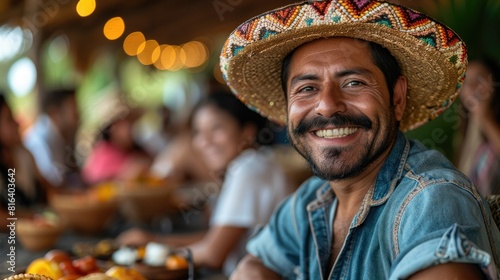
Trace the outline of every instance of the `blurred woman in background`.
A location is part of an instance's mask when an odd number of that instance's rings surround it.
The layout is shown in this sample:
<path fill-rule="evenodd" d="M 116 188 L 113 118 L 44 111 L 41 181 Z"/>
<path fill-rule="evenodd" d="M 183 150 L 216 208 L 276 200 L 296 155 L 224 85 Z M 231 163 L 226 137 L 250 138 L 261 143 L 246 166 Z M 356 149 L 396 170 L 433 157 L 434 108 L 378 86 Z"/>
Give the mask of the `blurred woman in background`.
<path fill-rule="evenodd" d="M 461 151 L 459 166 L 462 172 L 469 176 L 476 186 L 482 195 L 500 194 L 500 68 L 498 62 L 495 62 L 490 59 L 479 59 L 470 61 L 467 69 L 465 82 L 460 93 L 461 100 L 469 114 L 465 136 L 464 144 Z"/>
<path fill-rule="evenodd" d="M 47 193 L 55 188 L 46 181 L 37 168 L 33 157 L 29 151 L 23 146 L 18 124 L 15 120 L 11 111 L 3 94 L 0 93 L 0 198 L 0 218 L 5 222 L 8 215 L 8 209 L 9 199 L 13 197 L 8 194 L 14 195 L 15 205 L 15 214 L 17 218 L 26 217 L 31 217 L 35 214 L 39 207 L 45 206 Z M 8 190 L 13 188 L 15 189 L 13 192 Z M 5 226 L 1 230 L 8 230 Z"/>
<path fill-rule="evenodd" d="M 265 119 L 249 109 L 235 97 L 231 94 L 226 92 L 217 92 L 207 96 L 195 109 L 192 120 L 193 144 L 201 158 L 211 170 L 214 177 L 222 182 L 211 218 L 209 231 L 197 234 L 177 236 L 170 235 L 161 236 L 134 229 L 120 235 L 117 240 L 123 244 L 144 244 L 150 241 L 162 242 L 175 246 L 187 246 L 192 250 L 195 266 L 222 269 L 227 274 L 231 273 L 240 259 L 245 253 L 245 244 L 247 239 L 256 228 L 267 223 L 274 209 L 284 197 L 292 191 L 281 168 L 266 155 L 257 149 L 257 138 L 265 123 Z"/>

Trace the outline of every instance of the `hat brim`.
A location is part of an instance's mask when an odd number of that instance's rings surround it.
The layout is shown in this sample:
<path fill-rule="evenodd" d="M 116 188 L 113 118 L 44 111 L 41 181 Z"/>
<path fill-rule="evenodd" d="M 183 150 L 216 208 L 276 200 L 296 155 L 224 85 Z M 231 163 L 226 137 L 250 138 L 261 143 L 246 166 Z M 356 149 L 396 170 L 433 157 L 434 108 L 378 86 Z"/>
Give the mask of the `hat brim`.
<path fill-rule="evenodd" d="M 296 48 L 308 42 L 323 38 L 334 37 L 349 37 L 377 43 L 387 48 L 399 63 L 408 81 L 407 101 L 406 109 L 399 128 L 404 131 L 413 129 L 435 118 L 443 111 L 452 104 L 463 81 L 467 62 L 465 46 L 455 33 L 453 44 L 446 38 L 435 36 L 449 36 L 449 29 L 428 18 L 425 27 L 420 30 L 405 30 L 407 26 L 393 26 L 402 23 L 395 21 L 392 28 L 385 24 L 368 22 L 373 19 L 367 16 L 365 20 L 354 20 L 350 22 L 313 25 L 286 30 L 252 42 L 245 42 L 234 32 L 228 40 L 221 56 L 221 65 L 229 86 L 240 99 L 263 115 L 280 124 L 286 124 L 287 103 L 281 85 L 281 71 L 283 59 Z M 394 9 L 407 8 L 385 3 L 377 3 L 385 5 L 377 11 L 394 16 Z M 434 46 L 423 40 L 434 33 Z M 257 17 L 249 21 L 257 22 L 264 19 Z M 241 48 L 235 53 L 235 46 Z M 305 2 L 303 6 L 311 5 Z"/>

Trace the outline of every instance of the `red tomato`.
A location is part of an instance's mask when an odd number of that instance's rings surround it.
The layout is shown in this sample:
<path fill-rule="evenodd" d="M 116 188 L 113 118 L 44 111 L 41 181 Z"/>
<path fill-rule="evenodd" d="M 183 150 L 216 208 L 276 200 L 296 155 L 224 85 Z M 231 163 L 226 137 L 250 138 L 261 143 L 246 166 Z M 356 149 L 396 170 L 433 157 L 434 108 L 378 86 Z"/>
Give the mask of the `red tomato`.
<path fill-rule="evenodd" d="M 96 260 L 94 257 L 90 256 L 84 256 L 84 257 L 77 259 L 73 260 L 73 265 L 77 270 L 80 273 L 84 274 L 84 275 L 99 271 Z"/>
<path fill-rule="evenodd" d="M 65 275 L 70 275 L 79 274 L 78 270 L 76 269 L 71 260 L 66 260 L 59 263 L 59 266 Z"/>
<path fill-rule="evenodd" d="M 59 264 L 60 263 L 64 261 L 71 261 L 71 256 L 65 251 L 57 249 L 55 249 L 48 251 L 44 256 L 44 258 L 50 261 L 53 261 Z"/>

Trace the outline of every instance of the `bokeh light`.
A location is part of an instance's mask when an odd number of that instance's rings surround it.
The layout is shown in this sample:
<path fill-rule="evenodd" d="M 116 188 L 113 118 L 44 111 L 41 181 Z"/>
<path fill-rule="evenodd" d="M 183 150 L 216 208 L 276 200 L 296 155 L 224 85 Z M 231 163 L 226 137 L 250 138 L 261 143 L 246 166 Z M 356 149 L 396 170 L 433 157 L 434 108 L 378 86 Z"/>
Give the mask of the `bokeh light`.
<path fill-rule="evenodd" d="M 96 8 L 96 4 L 95 0 L 79 0 L 79 1 L 76 6 L 76 10 L 79 16 L 80 15 L 82 17 L 86 17 L 90 15 L 94 12 Z"/>
<path fill-rule="evenodd" d="M 139 48 L 143 50 L 139 53 L 137 55 L 138 60 L 144 65 L 150 65 L 152 64 L 159 59 L 160 55 L 160 51 L 158 42 L 154 40 L 148 40 L 144 42 L 143 42 Z"/>
<path fill-rule="evenodd" d="M 51 61 L 55 63 L 58 63 L 68 56 L 69 50 L 69 39 L 64 35 L 60 35 L 53 39 L 50 43 L 48 47 L 48 55 Z"/>
<path fill-rule="evenodd" d="M 115 40 L 121 37 L 123 34 L 125 30 L 125 24 L 124 20 L 120 17 L 116 17 L 109 19 L 106 23 L 103 29 L 104 36 L 108 39 L 111 40 Z"/>
<path fill-rule="evenodd" d="M 182 46 L 180 53 L 180 59 L 184 66 L 188 68 L 193 68 L 201 66 L 202 64 L 206 62 L 208 56 L 206 46 L 202 43 L 198 41 L 190 41 Z"/>
<path fill-rule="evenodd" d="M 0 61 L 4 61 L 12 58 L 18 54 L 23 50 L 23 30 L 19 27 L 12 27 L 4 25 L 0 27 Z"/>
<path fill-rule="evenodd" d="M 158 59 L 154 62 L 154 66 L 159 70 L 167 70 L 167 68 L 163 65 L 161 57 L 161 55 L 163 52 L 169 45 L 165 44 L 161 44 L 163 45 L 158 46 L 158 50 L 156 51 L 159 51 L 160 55 L 159 59 Z"/>
<path fill-rule="evenodd" d="M 172 71 L 176 71 L 182 68 L 183 65 L 180 59 L 180 54 L 181 48 L 178 46 L 173 45 L 169 45 L 162 51 L 160 59 L 163 66 L 168 70 Z"/>
<path fill-rule="evenodd" d="M 140 49 L 140 47 L 144 47 L 145 37 L 141 32 L 133 32 L 126 37 L 123 44 L 124 51 L 130 56 L 134 56 L 143 51 Z"/>
<path fill-rule="evenodd" d="M 36 68 L 32 60 L 26 57 L 18 60 L 11 66 L 8 72 L 7 77 L 9 86 L 12 91 L 16 96 L 21 97 L 26 95 L 30 93 L 33 89 L 35 85 L 37 76 Z"/>

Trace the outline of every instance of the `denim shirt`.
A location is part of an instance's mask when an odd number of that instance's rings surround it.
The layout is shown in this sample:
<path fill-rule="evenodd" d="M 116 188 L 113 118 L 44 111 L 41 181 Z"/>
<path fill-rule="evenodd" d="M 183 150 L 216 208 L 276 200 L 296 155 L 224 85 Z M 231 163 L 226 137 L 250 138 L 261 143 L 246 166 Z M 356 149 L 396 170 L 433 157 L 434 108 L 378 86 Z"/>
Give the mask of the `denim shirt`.
<path fill-rule="evenodd" d="M 269 223 L 248 242 L 247 249 L 249 253 L 258 257 L 269 268 L 288 279 L 404 279 L 421 270 L 440 263 L 456 262 L 477 264 L 492 279 L 497 279 L 498 262 L 500 254 L 500 233 L 494 222 L 487 204 L 467 178 L 455 169 L 451 163 L 438 152 L 426 149 L 422 144 L 407 139 L 399 132 L 395 143 L 378 176 L 374 186 L 367 192 L 359 210 L 352 220 L 347 236 L 333 268 L 329 269 L 333 230 L 332 226 L 337 200 L 328 182 L 314 177 L 305 182 L 294 194 L 286 199 L 275 212 Z"/>

